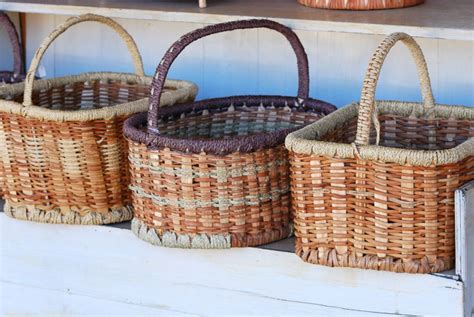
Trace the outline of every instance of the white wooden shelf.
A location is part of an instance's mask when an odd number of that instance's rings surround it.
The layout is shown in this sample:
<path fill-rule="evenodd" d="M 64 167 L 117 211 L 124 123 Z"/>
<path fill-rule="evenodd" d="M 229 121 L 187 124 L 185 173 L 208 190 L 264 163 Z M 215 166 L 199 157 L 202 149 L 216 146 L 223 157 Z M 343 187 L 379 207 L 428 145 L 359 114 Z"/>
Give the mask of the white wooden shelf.
<path fill-rule="evenodd" d="M 107 227 L 52 225 L 13 220 L 0 212 L 1 246 L 0 315 L 40 313 L 54 315 L 116 314 L 133 316 L 151 314 L 171 316 L 203 316 L 242 315 L 321 316 L 346 315 L 355 316 L 412 315 L 463 316 L 463 282 L 450 277 L 415 274 L 401 274 L 354 269 L 332 268 L 304 263 L 295 254 L 251 248 L 224 250 L 186 250 L 155 247 L 135 238 L 130 230 Z"/>
<path fill-rule="evenodd" d="M 410 8 L 391 10 L 351 12 L 314 9 L 301 6 L 294 0 L 208 0 L 208 8 L 200 9 L 195 0 L 46 0 L 0 0 L 0 10 L 30 13 L 37 13 L 67 15 L 74 15 L 91 12 L 115 18 L 122 18 L 199 23 L 215 23 L 246 18 L 270 18 L 290 26 L 296 29 L 318 31 L 327 31 L 369 34 L 386 34 L 403 31 L 417 37 L 474 41 L 474 2 L 470 0 L 426 0 L 425 4 Z"/>

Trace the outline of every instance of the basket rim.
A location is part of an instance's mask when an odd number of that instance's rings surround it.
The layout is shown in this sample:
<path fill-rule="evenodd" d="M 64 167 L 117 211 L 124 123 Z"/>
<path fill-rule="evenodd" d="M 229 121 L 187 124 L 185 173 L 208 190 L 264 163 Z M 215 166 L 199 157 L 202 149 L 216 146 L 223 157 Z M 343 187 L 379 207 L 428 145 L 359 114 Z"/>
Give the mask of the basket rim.
<path fill-rule="evenodd" d="M 26 107 L 21 103 L 5 99 L 17 95 L 23 94 L 25 86 L 25 82 L 8 85 L 0 86 L 0 112 L 21 115 L 28 118 L 60 122 L 69 121 L 86 121 L 106 119 L 107 120 L 119 116 L 126 116 L 148 110 L 148 98 L 143 98 L 135 101 L 97 109 L 86 109 L 73 111 L 69 110 L 48 109 L 34 105 Z M 53 88 L 68 84 L 93 80 L 115 80 L 150 86 L 153 77 L 145 76 L 139 76 L 134 74 L 113 72 L 87 72 L 77 75 L 68 76 L 37 80 L 34 84 L 34 91 Z M 167 106 L 179 102 L 184 102 L 195 99 L 198 90 L 197 85 L 189 81 L 179 80 L 166 80 L 166 87 L 173 88 L 177 90 L 164 92 L 161 102 L 161 106 Z"/>
<path fill-rule="evenodd" d="M 449 149 L 437 150 L 418 150 L 375 145 L 357 146 L 357 154 L 353 144 L 320 141 L 315 139 L 350 120 L 358 116 L 359 103 L 355 102 L 340 109 L 318 121 L 288 135 L 285 141 L 286 148 L 292 153 L 343 159 L 353 159 L 358 156 L 363 160 L 391 163 L 402 165 L 426 166 L 454 164 L 474 155 L 474 138 L 470 138 L 457 146 Z M 412 115 L 422 116 L 423 112 L 423 104 L 415 102 L 406 102 L 387 100 L 377 100 L 376 105 L 379 114 L 393 114 L 408 117 Z M 465 106 L 455 106 L 436 104 L 433 111 L 436 119 L 452 119 L 474 121 L 474 108 Z"/>
<path fill-rule="evenodd" d="M 287 134 L 302 127 L 289 128 L 270 132 L 264 132 L 241 136 L 232 137 L 228 139 L 208 139 L 204 140 L 188 139 L 161 135 L 138 129 L 137 126 L 146 126 L 147 122 L 147 113 L 142 113 L 131 117 L 124 122 L 124 134 L 128 139 L 138 143 L 143 144 L 152 149 L 157 149 L 168 148 L 173 151 L 199 154 L 204 152 L 208 154 L 212 154 L 221 156 L 233 153 L 248 153 L 263 149 L 274 147 L 283 143 Z M 296 109 L 295 103 L 299 97 L 275 96 L 271 96 L 232 96 L 228 97 L 207 99 L 196 102 L 178 105 L 174 107 L 162 108 L 159 113 L 159 116 L 175 116 L 188 111 L 209 109 L 209 106 L 213 106 L 218 109 L 227 108 L 232 105 L 240 103 L 253 104 L 257 104 L 264 102 L 286 103 L 289 108 Z M 311 98 L 305 101 L 305 106 L 310 108 L 306 110 L 316 110 L 324 114 L 330 113 L 336 109 L 334 106 L 324 101 Z M 277 106 L 282 108 L 285 106 Z"/>

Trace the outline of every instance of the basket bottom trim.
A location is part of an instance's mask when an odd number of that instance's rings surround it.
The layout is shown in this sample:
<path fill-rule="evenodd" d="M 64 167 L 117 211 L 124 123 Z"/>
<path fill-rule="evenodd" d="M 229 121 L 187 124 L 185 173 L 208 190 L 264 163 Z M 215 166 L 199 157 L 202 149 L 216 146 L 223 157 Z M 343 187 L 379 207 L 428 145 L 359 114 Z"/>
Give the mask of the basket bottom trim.
<path fill-rule="evenodd" d="M 381 258 L 374 255 L 368 255 L 357 257 L 354 253 L 350 253 L 341 255 L 337 253 L 336 249 L 325 248 L 324 250 L 305 250 L 297 245 L 296 248 L 296 254 L 306 262 L 313 264 L 323 265 L 333 267 L 349 267 L 354 268 L 394 272 L 399 273 L 439 273 L 453 268 L 454 264 L 454 260 L 449 258 L 439 258 L 434 261 L 430 261 L 426 256 L 418 260 L 405 261 L 399 258 L 388 256 Z"/>
<path fill-rule="evenodd" d="M 13 218 L 24 220 L 54 224 L 66 224 L 89 225 L 96 225 L 116 223 L 130 220 L 133 216 L 133 212 L 131 206 L 125 206 L 118 208 L 109 209 L 107 213 L 89 212 L 83 215 L 75 211 L 62 212 L 58 209 L 47 211 L 37 208 L 31 209 L 23 206 L 17 207 L 12 207 L 6 200 L 4 207 L 5 214 Z"/>
<path fill-rule="evenodd" d="M 269 233 L 263 233 L 257 236 L 252 236 L 246 235 L 236 239 L 234 234 L 179 234 L 169 231 L 159 234 L 154 228 L 150 227 L 144 222 L 138 218 L 134 218 L 131 225 L 132 231 L 137 237 L 153 245 L 174 248 L 199 249 L 226 249 L 234 247 L 243 247 L 254 246 L 268 243 L 288 237 L 292 235 L 291 225 L 283 230 L 276 230 Z"/>

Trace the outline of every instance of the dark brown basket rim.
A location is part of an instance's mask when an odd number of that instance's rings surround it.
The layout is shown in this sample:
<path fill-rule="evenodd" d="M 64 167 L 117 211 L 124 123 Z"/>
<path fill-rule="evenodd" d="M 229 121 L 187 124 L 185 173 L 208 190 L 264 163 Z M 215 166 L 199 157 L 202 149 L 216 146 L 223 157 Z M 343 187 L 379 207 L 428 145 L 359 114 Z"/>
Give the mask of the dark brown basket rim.
<path fill-rule="evenodd" d="M 124 124 L 124 133 L 127 138 L 137 143 L 144 144 L 151 149 L 169 148 L 171 150 L 186 153 L 193 153 L 198 154 L 203 152 L 208 154 L 221 155 L 225 155 L 233 153 L 249 153 L 257 150 L 269 148 L 282 144 L 289 133 L 299 129 L 305 125 L 297 127 L 269 132 L 258 133 L 245 136 L 232 137 L 228 139 L 206 140 L 186 139 L 167 136 L 153 133 L 139 129 L 139 126 L 147 126 L 147 113 L 140 113 L 129 118 Z M 299 97 L 273 96 L 236 96 L 221 98 L 216 98 L 203 100 L 196 102 L 160 108 L 159 115 L 161 117 L 178 116 L 183 113 L 199 110 L 209 109 L 210 106 L 219 109 L 228 107 L 233 104 L 237 105 L 248 104 L 246 105 L 265 103 L 265 104 L 276 103 L 280 103 L 275 107 L 283 107 L 282 104 L 286 104 L 293 110 L 299 108 L 295 106 Z M 304 111 L 316 111 L 324 115 L 328 114 L 334 111 L 336 107 L 324 101 L 313 99 L 309 99 L 305 101 Z"/>

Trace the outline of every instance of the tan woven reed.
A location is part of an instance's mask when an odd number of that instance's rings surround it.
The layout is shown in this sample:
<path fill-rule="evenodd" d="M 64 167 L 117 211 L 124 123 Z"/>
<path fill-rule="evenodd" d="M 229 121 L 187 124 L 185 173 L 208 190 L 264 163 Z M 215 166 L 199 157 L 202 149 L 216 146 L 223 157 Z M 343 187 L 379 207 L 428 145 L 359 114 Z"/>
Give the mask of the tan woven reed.
<path fill-rule="evenodd" d="M 299 3 L 306 6 L 317 8 L 329 9 L 346 10 L 368 10 L 391 9 L 400 8 L 413 6 L 424 3 L 424 0 L 298 0 Z"/>
<path fill-rule="evenodd" d="M 36 53 L 24 83 L 0 87 L 0 149 L 0 183 L 5 189 L 5 213 L 16 218 L 51 223 L 86 224 L 98 224 L 118 222 L 131 219 L 130 194 L 128 190 L 129 178 L 127 166 L 127 147 L 122 135 L 123 121 L 130 115 L 147 109 L 147 99 L 151 78 L 144 75 L 141 57 L 134 41 L 122 27 L 111 19 L 91 14 L 70 18 L 55 30 L 45 40 Z M 34 75 L 45 51 L 54 40 L 71 26 L 84 21 L 95 21 L 111 27 L 125 40 L 134 62 L 136 75 L 113 73 L 86 73 L 81 75 L 34 81 Z M 194 84 L 180 81 L 167 81 L 165 94 L 161 100 L 161 106 L 193 100 L 197 90 Z"/>
<path fill-rule="evenodd" d="M 213 25 L 188 33 L 172 45 L 159 64 L 152 86 L 148 117 L 144 114 L 133 116 L 125 122 L 124 132 L 129 141 L 132 197 L 135 214 L 131 229 L 140 238 L 155 245 L 186 248 L 228 248 L 260 245 L 287 237 L 291 234 L 289 175 L 288 154 L 283 145 L 284 138 L 289 132 L 316 120 L 335 109 L 332 105 L 308 97 L 309 73 L 306 54 L 296 34 L 283 25 L 267 20 L 245 20 Z M 185 47 L 200 38 L 217 33 L 250 28 L 266 28 L 278 31 L 286 37 L 292 46 L 297 57 L 299 76 L 298 97 L 268 96 L 238 96 L 205 100 L 156 110 L 156 101 L 161 94 L 163 82 L 172 63 Z"/>
<path fill-rule="evenodd" d="M 382 42 L 371 60 L 364 84 L 360 104 L 353 104 L 337 111 L 314 124 L 289 135 L 286 140 L 286 146 L 290 150 L 292 199 L 295 215 L 296 253 L 307 262 L 332 266 L 340 266 L 414 273 L 439 272 L 453 268 L 455 243 L 454 212 L 454 191 L 463 184 L 474 179 L 474 108 L 455 106 L 434 105 L 427 67 L 421 49 L 411 37 L 402 33 L 395 33 Z M 383 63 L 389 51 L 399 40 L 408 46 L 416 62 L 423 92 L 423 103 L 411 103 L 395 101 L 374 101 L 376 86 Z M 370 127 L 373 118 L 375 128 Z"/>

